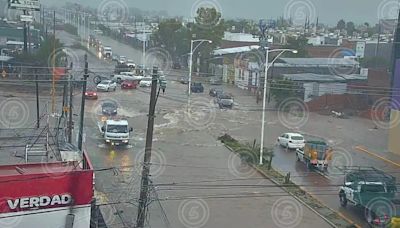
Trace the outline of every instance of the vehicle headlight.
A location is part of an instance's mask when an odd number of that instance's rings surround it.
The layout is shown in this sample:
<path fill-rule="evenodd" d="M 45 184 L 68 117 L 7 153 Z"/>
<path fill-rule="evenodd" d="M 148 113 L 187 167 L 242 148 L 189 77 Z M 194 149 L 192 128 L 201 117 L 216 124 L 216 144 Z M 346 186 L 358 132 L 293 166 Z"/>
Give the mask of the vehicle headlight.
<path fill-rule="evenodd" d="M 113 112 L 117 112 L 116 108 L 114 111 L 113 109 Z"/>
<path fill-rule="evenodd" d="M 109 143 L 110 141 L 111 140 L 107 139 L 106 142 Z"/>
<path fill-rule="evenodd" d="M 124 140 L 121 142 L 125 143 L 128 143 L 128 140 Z"/>

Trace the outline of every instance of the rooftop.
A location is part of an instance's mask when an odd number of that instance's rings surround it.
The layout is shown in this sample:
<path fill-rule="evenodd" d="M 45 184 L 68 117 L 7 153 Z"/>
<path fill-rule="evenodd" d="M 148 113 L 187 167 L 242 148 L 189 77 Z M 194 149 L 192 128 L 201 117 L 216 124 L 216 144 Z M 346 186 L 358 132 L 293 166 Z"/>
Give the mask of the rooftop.
<path fill-rule="evenodd" d="M 284 74 L 283 76 L 288 79 L 295 81 L 304 82 L 339 82 L 344 83 L 349 80 L 367 80 L 367 77 L 360 75 L 343 75 L 337 76 L 339 75 L 325 74 L 304 73 L 300 73 L 298 74 Z"/>
<path fill-rule="evenodd" d="M 230 48 L 218 49 L 213 51 L 213 55 L 221 55 L 234 54 L 246 52 L 249 52 L 253 50 L 257 50 L 261 47 L 257 45 L 250 45 L 252 46 L 248 46 L 238 47 Z"/>
<path fill-rule="evenodd" d="M 347 65 L 352 66 L 360 64 L 355 60 L 350 58 L 280 58 L 280 60 L 284 63 L 282 64 L 299 65 Z"/>

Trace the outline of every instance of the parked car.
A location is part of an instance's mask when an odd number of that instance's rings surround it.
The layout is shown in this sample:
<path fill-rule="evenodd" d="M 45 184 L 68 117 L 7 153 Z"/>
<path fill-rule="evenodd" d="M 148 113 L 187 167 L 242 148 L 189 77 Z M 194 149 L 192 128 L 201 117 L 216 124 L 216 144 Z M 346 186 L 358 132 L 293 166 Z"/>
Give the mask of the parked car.
<path fill-rule="evenodd" d="M 115 81 L 111 80 L 104 80 L 100 82 L 97 86 L 97 91 L 107 91 L 107 92 L 111 91 L 115 91 L 117 86 L 117 83 Z"/>
<path fill-rule="evenodd" d="M 219 106 L 221 108 L 225 108 L 225 107 L 229 108 L 233 108 L 234 102 L 234 100 L 232 96 L 227 94 L 221 94 L 217 95 L 217 102 L 216 102 Z"/>
<path fill-rule="evenodd" d="M 202 93 L 204 92 L 204 88 L 202 84 L 200 83 L 194 82 L 196 83 L 192 83 L 191 88 L 191 92 L 196 93 Z"/>
<path fill-rule="evenodd" d="M 152 84 L 152 78 L 150 77 L 145 77 L 140 81 L 139 86 L 142 87 L 150 87 Z"/>
<path fill-rule="evenodd" d="M 179 78 L 179 82 L 182 84 L 188 84 L 188 77 L 184 76 L 182 76 Z"/>
<path fill-rule="evenodd" d="M 132 81 L 126 80 L 122 82 L 121 85 L 121 89 L 136 89 L 138 84 L 138 81 Z"/>
<path fill-rule="evenodd" d="M 112 116 L 110 115 L 115 115 L 117 114 L 118 106 L 115 102 L 111 101 L 107 101 L 101 104 L 103 105 L 101 106 L 102 110 L 102 114 Z"/>
<path fill-rule="evenodd" d="M 278 137 L 278 140 L 277 140 L 280 145 L 289 149 L 299 149 L 304 148 L 305 144 L 305 142 L 304 138 L 301 134 L 295 133 L 285 133 Z"/>
<path fill-rule="evenodd" d="M 92 90 L 89 90 L 85 92 L 85 98 L 88 99 L 98 99 L 98 97 L 97 92 Z"/>
<path fill-rule="evenodd" d="M 218 95 L 223 93 L 223 89 L 221 88 L 211 88 L 209 92 L 209 95 L 213 97 L 217 97 Z"/>

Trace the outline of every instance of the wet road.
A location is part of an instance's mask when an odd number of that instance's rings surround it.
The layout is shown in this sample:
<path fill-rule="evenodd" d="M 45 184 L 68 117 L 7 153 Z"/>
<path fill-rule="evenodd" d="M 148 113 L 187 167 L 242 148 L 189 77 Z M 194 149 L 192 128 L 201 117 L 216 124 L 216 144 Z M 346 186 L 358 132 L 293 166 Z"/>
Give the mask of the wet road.
<path fill-rule="evenodd" d="M 336 154 L 334 158 L 332 167 L 338 166 L 365 165 L 383 169 L 397 176 L 398 167 L 386 163 L 381 160 L 356 150 L 356 146 L 364 146 L 385 156 L 392 156 L 394 161 L 399 161 L 398 157 L 385 152 L 387 134 L 384 129 L 372 130 L 373 122 L 360 119 L 337 119 L 304 111 L 301 116 L 293 117 L 274 111 L 268 111 L 266 132 L 265 137 L 266 145 L 274 146 L 276 138 L 284 132 L 293 131 L 299 131 L 307 135 L 319 136 L 324 138 L 335 147 Z M 248 141 L 259 139 L 261 113 L 260 106 L 255 103 L 255 98 L 247 92 L 228 86 L 223 86 L 225 90 L 231 92 L 235 97 L 236 107 L 232 110 L 220 110 L 214 105 L 213 100 L 206 94 L 192 96 L 192 103 L 197 105 L 197 113 L 189 117 L 189 125 L 201 132 L 206 131 L 208 136 L 212 136 L 208 142 L 202 143 L 195 143 L 200 147 L 215 150 L 211 145 L 218 144 L 215 138 L 224 133 L 228 133 L 241 140 Z M 348 218 L 363 226 L 363 211 L 350 206 L 346 209 L 340 208 L 337 195 L 337 191 L 344 175 L 336 169 L 331 169 L 329 175 L 321 175 L 317 173 L 308 171 L 303 163 L 297 162 L 293 151 L 286 151 L 276 146 L 273 167 L 283 173 L 291 172 L 292 180 L 305 188 L 328 206 L 343 213 Z M 128 106 L 127 111 L 135 113 L 133 117 L 128 117 L 137 128 L 137 133 L 133 140 L 134 146 L 128 150 L 117 151 L 104 149 L 99 136 L 92 136 L 95 141 L 87 140 L 88 148 L 95 148 L 102 156 L 92 155 L 98 164 L 110 165 L 115 164 L 132 164 L 133 160 L 129 151 L 144 145 L 144 139 L 147 106 L 148 92 L 145 88 L 134 91 L 119 91 L 111 96 L 121 102 L 121 107 Z M 188 134 L 188 128 L 177 128 L 176 124 L 188 119 L 182 108 L 185 104 L 185 92 L 186 86 L 175 83 L 168 87 L 166 97 L 161 99 L 159 103 L 159 115 L 164 115 L 164 120 L 158 120 L 159 126 L 176 126 L 165 131 L 156 128 L 155 142 L 172 146 L 176 148 L 190 145 L 190 143 L 182 140 Z M 110 46 L 115 45 L 114 52 L 135 59 L 140 59 L 141 54 L 131 48 L 123 46 L 119 49 L 117 41 L 108 40 Z M 96 126 L 92 116 L 92 125 L 87 126 L 90 128 Z M 92 102 L 92 106 L 88 102 L 88 107 L 94 108 L 96 102 Z M 132 103 L 127 102 L 129 96 L 133 96 Z M 128 50 L 136 54 L 129 55 Z M 204 89 L 207 93 L 209 87 Z M 164 159 L 159 155 L 159 160 Z"/>

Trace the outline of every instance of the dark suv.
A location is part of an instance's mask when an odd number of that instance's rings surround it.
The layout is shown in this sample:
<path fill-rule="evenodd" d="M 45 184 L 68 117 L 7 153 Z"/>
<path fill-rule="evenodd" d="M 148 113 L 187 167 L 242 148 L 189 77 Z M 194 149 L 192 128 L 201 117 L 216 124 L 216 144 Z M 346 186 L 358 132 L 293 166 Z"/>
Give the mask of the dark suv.
<path fill-rule="evenodd" d="M 232 109 L 234 104 L 234 100 L 232 96 L 228 94 L 219 94 L 216 99 L 216 103 L 218 104 L 220 108 L 228 108 Z"/>
<path fill-rule="evenodd" d="M 191 92 L 196 93 L 202 93 L 204 92 L 204 88 L 202 84 L 200 83 L 192 83 L 191 88 Z"/>

